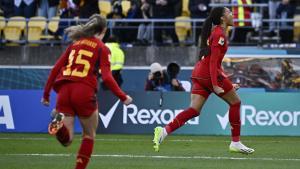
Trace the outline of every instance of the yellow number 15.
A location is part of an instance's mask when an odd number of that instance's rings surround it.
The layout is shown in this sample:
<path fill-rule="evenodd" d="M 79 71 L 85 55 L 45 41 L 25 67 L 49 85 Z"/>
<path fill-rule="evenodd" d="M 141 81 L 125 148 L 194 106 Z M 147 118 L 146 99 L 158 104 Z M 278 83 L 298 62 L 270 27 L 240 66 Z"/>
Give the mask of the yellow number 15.
<path fill-rule="evenodd" d="M 81 49 L 81 50 L 78 51 L 78 55 L 75 61 L 75 63 L 73 63 L 75 51 L 76 50 L 72 50 L 70 53 L 68 60 L 68 65 L 66 66 L 66 70 L 63 71 L 63 75 L 66 76 L 72 76 L 83 77 L 87 76 L 88 72 L 90 68 L 90 64 L 89 61 L 82 58 L 83 55 L 91 58 L 93 55 L 93 53 L 89 51 Z M 74 64 L 82 65 L 84 66 L 82 71 L 78 71 L 76 67 L 74 70 L 71 70 L 71 66 Z"/>

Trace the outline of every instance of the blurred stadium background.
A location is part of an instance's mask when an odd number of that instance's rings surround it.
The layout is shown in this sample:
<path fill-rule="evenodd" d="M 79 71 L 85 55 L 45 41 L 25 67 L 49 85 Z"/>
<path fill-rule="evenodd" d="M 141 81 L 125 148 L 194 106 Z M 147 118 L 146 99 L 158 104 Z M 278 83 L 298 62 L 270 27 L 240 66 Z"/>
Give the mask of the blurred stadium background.
<path fill-rule="evenodd" d="M 108 91 L 100 90 L 99 95 L 100 108 L 98 133 L 93 157 L 89 168 L 135 169 L 160 168 L 216 168 L 241 168 L 298 169 L 300 165 L 300 117 L 300 1 L 292 0 L 167 0 L 168 5 L 164 7 L 156 5 L 150 0 L 117 0 L 111 1 L 99 0 L 61 0 L 49 1 L 49 9 L 43 7 L 48 1 L 23 1 L 19 4 L 12 0 L 0 0 L 0 77 L 0 168 L 16 169 L 61 168 L 72 168 L 80 138 L 80 128 L 77 121 L 75 130 L 78 134 L 72 146 L 66 149 L 57 144 L 55 139 L 46 134 L 51 111 L 55 103 L 55 92 L 51 97 L 51 106 L 47 109 L 40 104 L 43 87 L 53 64 L 70 42 L 62 30 L 71 25 L 83 23 L 94 13 L 99 13 L 108 19 L 108 32 L 104 42 L 111 36 L 115 36 L 125 54 L 125 63 L 122 71 L 123 81 L 122 88 L 134 97 L 134 104 L 125 107 Z M 228 153 L 230 128 L 228 121 L 227 105 L 214 96 L 210 97 L 202 112 L 201 116 L 194 119 L 166 140 L 158 154 L 152 151 L 152 134 L 154 126 L 167 124 L 177 113 L 189 105 L 190 75 L 194 64 L 198 59 L 198 40 L 203 21 L 213 6 L 226 6 L 233 10 L 236 25 L 228 30 L 230 45 L 223 66 L 233 82 L 241 85 L 239 92 L 242 101 L 241 116 L 243 141 L 256 149 L 255 154 L 247 156 Z M 173 92 L 145 91 L 145 83 L 149 73 L 149 65 L 158 61 L 166 70 L 169 63 L 174 62 L 182 67 L 177 77 L 183 84 L 186 92 Z M 34 12 L 24 12 L 26 8 Z"/>

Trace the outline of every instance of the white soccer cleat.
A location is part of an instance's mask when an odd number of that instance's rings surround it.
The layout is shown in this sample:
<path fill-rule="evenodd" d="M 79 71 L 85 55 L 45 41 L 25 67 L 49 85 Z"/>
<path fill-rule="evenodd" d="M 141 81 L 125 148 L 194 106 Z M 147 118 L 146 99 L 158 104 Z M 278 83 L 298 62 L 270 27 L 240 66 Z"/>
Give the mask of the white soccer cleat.
<path fill-rule="evenodd" d="M 246 154 L 252 154 L 255 150 L 246 146 L 239 141 L 240 142 L 231 142 L 230 147 L 229 145 L 229 150 L 230 152 L 234 152 Z"/>

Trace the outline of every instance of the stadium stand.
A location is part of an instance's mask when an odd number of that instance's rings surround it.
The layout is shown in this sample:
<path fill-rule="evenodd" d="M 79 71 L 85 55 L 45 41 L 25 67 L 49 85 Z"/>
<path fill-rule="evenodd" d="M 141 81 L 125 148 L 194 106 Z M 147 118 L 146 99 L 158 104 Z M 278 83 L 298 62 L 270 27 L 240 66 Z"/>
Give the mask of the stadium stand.
<path fill-rule="evenodd" d="M 29 42 L 33 42 L 37 41 L 41 39 L 42 31 L 44 31 L 46 27 L 46 19 L 45 17 L 37 16 L 38 17 L 34 17 L 30 18 L 29 22 L 28 23 L 28 40 Z"/>
<path fill-rule="evenodd" d="M 55 33 L 58 29 L 59 25 L 59 21 L 60 17 L 58 16 L 54 16 L 56 17 L 52 17 L 48 24 L 48 30 L 52 32 L 53 33 Z"/>
<path fill-rule="evenodd" d="M 300 38 L 300 15 L 295 15 L 294 20 L 298 20 L 294 22 L 294 40 L 299 42 Z"/>
<path fill-rule="evenodd" d="M 190 16 L 190 15 L 189 6 L 188 8 L 189 4 L 189 0 L 182 0 L 182 11 L 181 15 L 184 16 Z"/>
<path fill-rule="evenodd" d="M 110 1 L 105 0 L 101 0 L 98 2 L 98 6 L 100 10 L 100 14 L 105 17 L 110 13 L 111 13 L 112 8 L 111 3 Z"/>
<path fill-rule="evenodd" d="M 4 29 L 4 35 L 6 40 L 13 41 L 20 41 L 21 36 L 22 32 L 25 28 L 26 24 L 26 22 L 25 18 L 20 16 L 15 16 L 17 17 L 12 17 L 8 20 L 7 24 Z"/>
<path fill-rule="evenodd" d="M 3 29 L 4 29 L 6 25 L 5 18 L 2 16 L 0 16 L 0 35 Z"/>
<path fill-rule="evenodd" d="M 123 0 L 121 3 L 123 15 L 127 16 L 127 14 L 129 10 L 131 7 L 131 2 L 127 0 Z"/>
<path fill-rule="evenodd" d="M 177 17 L 173 18 L 163 19 L 159 18 L 155 19 L 151 18 L 146 20 L 142 19 L 108 19 L 108 23 L 109 34 L 111 35 L 115 33 L 116 29 L 120 30 L 133 30 L 133 32 L 137 32 L 138 28 L 135 23 L 139 23 L 146 22 L 152 25 L 152 39 L 147 45 L 155 45 L 155 35 L 156 29 L 160 29 L 153 26 L 154 25 L 159 22 L 174 22 L 177 36 L 181 42 L 181 45 L 196 45 L 198 37 L 197 31 L 202 24 L 198 24 L 204 20 L 195 18 L 190 19 L 189 2 L 191 0 L 182 0 L 180 10 L 178 7 Z M 5 21 L 2 20 L 0 27 L 3 31 L 5 36 L 1 41 L 11 41 L 23 43 L 27 40 L 34 40 L 38 43 L 49 44 L 47 41 L 55 39 L 55 40 L 62 39 L 54 43 L 68 42 L 64 38 L 63 33 L 63 29 L 72 24 L 81 23 L 85 22 L 85 19 L 81 18 L 75 21 L 73 14 L 76 18 L 76 6 L 65 7 L 60 13 L 72 9 L 69 13 L 72 12 L 72 16 L 63 17 L 57 16 L 49 20 L 46 20 L 47 23 L 45 29 L 40 36 L 36 36 L 40 33 L 34 34 L 37 32 L 32 30 L 38 28 L 25 29 L 26 31 L 23 31 L 25 27 L 29 25 L 28 19 L 24 25 L 24 19 L 19 20 L 15 23 L 9 21 L 10 19 L 6 18 L 4 19 L 9 22 L 5 26 Z M 267 32 L 269 28 L 268 23 L 274 22 L 278 25 L 282 22 L 293 22 L 294 41 L 299 42 L 300 33 L 299 24 L 300 23 L 299 12 L 300 7 L 298 6 L 298 11 L 293 19 L 286 20 L 280 19 L 268 19 L 268 15 L 266 13 L 268 10 L 268 4 L 264 3 L 254 3 L 257 1 L 252 1 L 254 2 L 246 7 L 251 8 L 254 16 L 257 16 L 251 19 L 252 23 L 246 36 L 242 42 L 231 41 L 231 45 L 248 45 L 253 46 L 257 45 L 262 46 L 265 44 L 272 44 L 280 43 L 282 39 L 281 39 L 278 26 L 277 28 L 275 36 L 269 36 Z M 100 14 L 105 17 L 112 11 L 112 5 L 113 1 L 99 0 L 98 2 L 98 6 L 100 10 Z M 122 13 L 126 15 L 131 6 L 131 1 L 127 0 L 121 1 Z M 119 37 L 121 43 L 137 45 L 142 45 L 138 43 L 134 43 L 138 40 L 133 34 L 131 40 L 121 40 L 125 38 Z M 222 4 L 218 0 L 218 3 L 211 3 L 209 7 L 222 6 L 226 6 L 232 9 L 235 5 L 230 3 Z M 162 34 L 163 40 L 163 44 L 170 45 L 170 39 L 167 31 L 163 31 Z M 228 30 L 229 37 L 235 37 L 235 28 Z M 167 29 L 171 25 L 166 25 L 162 29 Z M 177 22 L 181 19 L 188 21 L 186 22 Z M 56 34 L 57 30 L 61 32 Z M 249 22 L 249 20 L 245 20 L 245 22 Z M 11 19 L 16 19 L 14 16 Z M 36 35 L 35 36 L 34 38 L 32 34 Z M 58 19 L 62 17 L 62 20 Z M 27 35 L 27 29 L 29 32 Z M 20 25 L 24 26 L 19 27 Z M 115 26 L 120 25 L 122 26 Z"/>
<path fill-rule="evenodd" d="M 190 18 L 191 17 L 185 16 L 179 16 L 181 17 L 176 17 L 175 20 L 176 20 L 175 25 L 175 31 L 177 35 L 180 42 L 184 42 L 186 39 L 189 33 L 191 33 L 191 30 L 192 26 L 190 20 L 189 22 Z"/>

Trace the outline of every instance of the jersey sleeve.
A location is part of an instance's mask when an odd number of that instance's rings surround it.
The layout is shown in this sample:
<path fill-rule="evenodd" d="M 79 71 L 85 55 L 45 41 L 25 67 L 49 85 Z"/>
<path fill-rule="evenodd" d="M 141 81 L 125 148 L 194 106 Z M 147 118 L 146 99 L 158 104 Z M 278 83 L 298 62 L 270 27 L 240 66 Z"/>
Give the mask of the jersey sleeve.
<path fill-rule="evenodd" d="M 215 46 L 212 46 L 211 49 L 210 64 L 209 69 L 211 80 L 213 86 L 217 86 L 217 77 L 218 73 L 217 69 L 218 65 L 218 58 L 220 57 L 221 53 L 220 48 Z"/>
<path fill-rule="evenodd" d="M 109 61 L 110 53 L 109 49 L 105 46 L 104 46 L 99 49 L 100 62 L 100 66 L 102 77 L 102 79 L 105 84 L 116 96 L 120 98 L 121 101 L 125 101 L 127 97 L 126 96 L 126 95 L 120 88 L 114 79 L 111 72 L 110 63 Z"/>
<path fill-rule="evenodd" d="M 225 40 L 225 35 L 220 32 L 213 32 L 212 39 L 211 46 L 220 47 L 224 47 L 226 45 L 225 42 L 226 38 Z"/>
<path fill-rule="evenodd" d="M 61 68 L 66 65 L 68 61 L 68 57 L 70 52 L 70 46 L 69 46 L 62 55 L 61 55 L 52 69 L 50 73 L 44 89 L 43 98 L 47 101 L 49 101 L 50 93 L 50 92 L 52 88 L 56 78 L 60 72 Z"/>
<path fill-rule="evenodd" d="M 225 37 L 222 33 L 218 32 L 213 32 L 211 41 L 211 48 L 210 65 L 209 70 L 212 84 L 213 86 L 217 86 L 218 66 L 218 62 L 221 57 L 221 50 L 225 45 Z"/>

